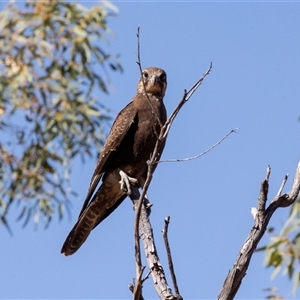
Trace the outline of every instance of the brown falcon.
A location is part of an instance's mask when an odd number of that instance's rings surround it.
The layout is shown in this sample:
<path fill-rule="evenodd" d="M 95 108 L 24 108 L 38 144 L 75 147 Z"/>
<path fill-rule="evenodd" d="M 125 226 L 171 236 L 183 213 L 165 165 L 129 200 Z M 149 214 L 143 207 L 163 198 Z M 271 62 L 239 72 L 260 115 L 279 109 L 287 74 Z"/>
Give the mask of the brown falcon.
<path fill-rule="evenodd" d="M 61 252 L 67 256 L 76 252 L 86 240 L 91 231 L 117 208 L 127 196 L 126 192 L 121 188 L 120 183 L 121 178 L 120 171 L 123 171 L 127 175 L 138 180 L 138 186 L 142 188 L 147 176 L 147 161 L 153 151 L 162 126 L 166 120 L 166 111 L 163 100 L 167 85 L 166 74 L 164 70 L 152 67 L 144 70 L 138 84 L 137 93 L 132 100 L 117 116 L 102 150 L 89 186 L 86 198 L 78 218 L 77 222 L 67 237 L 62 247 Z M 103 182 L 96 192 L 96 189 L 101 178 Z"/>

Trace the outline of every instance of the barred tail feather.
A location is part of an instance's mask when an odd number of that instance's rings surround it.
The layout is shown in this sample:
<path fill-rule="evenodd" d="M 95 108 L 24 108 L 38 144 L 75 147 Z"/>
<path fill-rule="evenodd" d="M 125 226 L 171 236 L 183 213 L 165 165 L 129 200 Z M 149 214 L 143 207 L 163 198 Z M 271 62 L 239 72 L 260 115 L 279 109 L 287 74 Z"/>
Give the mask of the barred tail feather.
<path fill-rule="evenodd" d="M 89 235 L 92 230 L 115 210 L 123 201 L 127 195 L 120 189 L 118 173 L 113 173 L 108 175 L 97 192 L 94 196 L 90 203 L 85 209 L 79 217 L 77 222 L 67 237 L 61 249 L 61 253 L 67 256 L 75 253 L 81 246 L 85 241 Z"/>
<path fill-rule="evenodd" d="M 86 209 L 80 217 L 77 222 L 72 229 L 66 239 L 62 247 L 61 252 L 63 254 L 67 256 L 70 255 L 74 254 L 81 246 L 85 241 L 94 227 L 97 222 L 99 217 L 95 214 L 95 210 L 91 209 L 91 206 L 90 206 L 86 208 Z"/>

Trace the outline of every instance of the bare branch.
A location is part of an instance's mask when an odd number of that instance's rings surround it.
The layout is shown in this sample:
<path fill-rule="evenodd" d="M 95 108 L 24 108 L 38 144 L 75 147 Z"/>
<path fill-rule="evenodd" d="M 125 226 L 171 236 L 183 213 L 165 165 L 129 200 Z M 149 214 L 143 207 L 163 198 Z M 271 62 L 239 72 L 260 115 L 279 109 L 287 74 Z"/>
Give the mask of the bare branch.
<path fill-rule="evenodd" d="M 183 162 L 196 159 L 204 155 L 212 150 L 223 142 L 227 137 L 233 133 L 236 133 L 239 128 L 235 128 L 237 129 L 233 129 L 229 132 L 216 143 L 208 149 L 201 153 L 191 157 L 180 159 L 173 159 L 161 160 L 156 163 L 171 162 Z"/>
<path fill-rule="evenodd" d="M 270 166 L 268 166 L 267 171 L 266 178 L 261 184 L 260 194 L 259 195 L 257 207 L 259 211 L 265 211 L 269 186 L 269 178 L 271 170 Z"/>
<path fill-rule="evenodd" d="M 161 299 L 178 299 L 173 295 L 169 286 L 168 286 L 164 271 L 159 259 L 156 248 L 152 229 L 149 217 L 150 213 L 148 202 L 148 200 L 146 197 L 142 203 L 143 204 L 140 210 L 140 218 L 139 227 L 140 235 L 144 245 L 146 255 L 146 258 L 154 284 L 154 286 L 158 294 Z M 137 187 L 132 187 L 132 190 L 135 196 L 133 198 L 132 194 L 130 197 L 133 202 L 136 213 L 139 208 L 140 200 L 136 197 L 137 193 L 140 197 Z M 144 280 L 143 280 L 140 281 L 141 285 Z"/>
<path fill-rule="evenodd" d="M 211 63 L 209 68 L 208 69 L 203 75 L 188 91 L 186 90 L 184 90 L 184 94 L 183 94 L 182 98 L 167 121 L 166 122 L 162 129 L 163 133 L 162 137 L 165 139 L 170 129 L 170 127 L 175 118 L 182 107 L 190 98 L 192 95 L 196 90 L 202 83 L 206 76 L 211 72 L 212 68 L 212 63 Z"/>
<path fill-rule="evenodd" d="M 282 193 L 284 187 L 287 181 L 289 175 L 287 173 L 284 177 L 284 178 L 277 194 L 277 197 L 279 197 Z"/>
<path fill-rule="evenodd" d="M 135 298 L 138 300 L 144 300 L 143 295 L 142 297 L 142 292 L 141 290 L 138 292 L 135 291 L 135 284 L 132 284 L 128 285 L 129 290 L 134 294 L 134 297 L 138 295 L 139 293 L 139 298 Z"/>
<path fill-rule="evenodd" d="M 136 263 L 136 278 L 138 278 L 142 268 L 141 261 L 139 231 L 141 232 L 141 237 L 143 240 L 145 249 L 151 248 L 155 255 L 156 255 L 157 261 L 153 262 L 148 260 L 148 264 L 150 269 L 156 290 L 161 299 L 177 299 L 177 296 L 172 295 L 171 290 L 167 285 L 165 278 L 163 269 L 158 259 L 156 252 L 156 248 L 153 248 L 154 242 L 150 243 L 149 240 L 150 233 L 152 234 L 152 230 L 146 210 L 143 206 L 143 202 L 153 175 L 155 167 L 159 158 L 172 123 L 182 106 L 186 103 L 196 90 L 202 83 L 204 79 L 210 72 L 212 68 L 212 63 L 209 68 L 204 74 L 188 91 L 184 90 L 184 95 L 172 114 L 166 122 L 161 128 L 160 133 L 158 137 L 152 154 L 148 162 L 148 166 L 147 177 L 145 181 L 142 185 L 142 192 L 139 196 L 138 202 L 136 199 L 138 191 L 136 188 L 132 188 L 134 196 L 132 198 L 134 201 L 135 210 L 136 212 L 134 226 L 135 251 Z M 138 40 L 138 51 L 140 53 L 139 40 L 139 27 L 138 30 L 137 36 Z M 140 54 L 138 53 L 138 64 L 141 70 Z M 150 252 L 146 250 L 146 258 L 148 258 Z M 147 239 L 142 237 L 147 235 Z M 133 297 L 138 297 L 138 295 Z"/>
<path fill-rule="evenodd" d="M 291 193 L 290 194 L 291 199 L 296 199 L 298 196 L 300 189 L 300 163 L 299 161 L 296 172 L 296 177 L 295 175 L 294 180 Z"/>
<path fill-rule="evenodd" d="M 190 90 L 187 91 L 187 95 L 186 100 L 187 101 L 190 99 L 193 94 L 203 82 L 205 78 L 210 72 L 212 68 L 212 63 L 211 61 L 210 65 L 209 69 L 208 69 L 202 77 L 203 78 L 201 78 L 194 84 L 195 85 L 191 87 Z"/>
<path fill-rule="evenodd" d="M 142 279 L 142 284 L 144 282 L 148 279 L 151 274 L 151 269 L 146 276 Z"/>
<path fill-rule="evenodd" d="M 271 172 L 271 168 L 269 165 L 267 168 L 266 176 L 266 180 L 269 181 L 270 176 Z"/>
<path fill-rule="evenodd" d="M 142 74 L 142 68 L 141 64 L 140 51 L 140 26 L 138 26 L 137 29 L 137 35 L 136 33 L 137 39 L 137 55 L 138 59 L 136 63 L 138 64 L 140 70 L 141 76 Z"/>
<path fill-rule="evenodd" d="M 134 299 L 136 299 L 141 296 L 142 292 L 141 290 L 142 286 L 141 280 L 142 268 L 140 245 L 139 235 L 139 231 L 138 226 L 139 226 L 139 222 L 135 219 L 134 232 L 135 253 L 136 269 L 136 280 L 135 287 L 139 287 L 141 289 L 134 289 Z M 140 200 L 139 202 L 140 195 L 137 189 L 135 188 L 131 188 L 131 194 L 129 195 L 134 204 L 134 208 L 136 212 L 136 219 L 138 214 L 138 217 L 140 217 L 141 207 L 137 206 L 136 204 L 140 205 L 139 204 Z"/>
<path fill-rule="evenodd" d="M 134 294 L 133 300 L 141 300 L 143 299 L 142 292 L 142 275 L 145 268 L 146 267 L 142 267 L 140 270 L 140 275 L 139 273 L 137 279 L 136 277 L 136 282 L 134 287 L 134 291 L 133 296 Z"/>
<path fill-rule="evenodd" d="M 141 273 L 142 266 L 141 259 L 140 245 L 139 228 L 140 215 L 144 197 L 146 194 L 146 190 L 144 193 L 144 190 L 140 196 L 138 191 L 136 191 L 130 195 L 133 197 L 131 198 L 134 203 L 136 213 L 134 225 L 134 239 L 135 247 L 136 269 L 136 278 L 138 278 Z M 140 27 L 138 25 L 137 32 L 137 40 L 138 54 L 137 52 L 138 59 L 137 63 L 139 67 L 141 76 L 143 82 L 144 90 L 146 90 L 145 83 L 142 75 L 142 71 L 140 55 L 140 34 L 139 36 L 140 31 Z M 148 97 L 147 93 L 145 93 L 151 108 L 153 112 L 154 111 L 149 98 Z M 135 291 L 134 296 L 134 298 L 139 297 L 137 296 Z M 139 199 L 138 202 L 134 201 L 138 199 Z M 135 205 L 136 202 L 139 204 Z M 137 292 L 142 293 L 137 290 Z M 139 282 L 140 286 L 141 282 Z M 141 276 L 140 279 L 141 281 Z"/>
<path fill-rule="evenodd" d="M 168 216 L 167 218 L 166 216 L 164 229 L 162 232 L 166 249 L 168 259 L 168 263 L 171 276 L 174 288 L 174 291 L 179 300 L 180 299 L 182 299 L 180 295 L 176 277 L 173 265 L 173 263 L 170 246 L 169 247 L 168 234 L 168 229 L 170 221 L 170 216 Z"/>
<path fill-rule="evenodd" d="M 287 178 L 285 177 L 279 191 L 281 192 L 272 201 L 269 206 L 265 209 L 267 198 L 269 182 L 268 182 L 271 170 L 268 166 L 266 179 L 262 182 L 260 192 L 257 208 L 254 214 L 255 216 L 255 223 L 250 232 L 239 253 L 236 261 L 232 270 L 230 270 L 225 280 L 218 299 L 227 300 L 233 299 L 237 292 L 245 275 L 254 251 L 266 230 L 269 222 L 273 214 L 277 208 L 289 206 L 293 204 L 299 194 L 300 188 L 300 162 L 299 162 L 294 179 L 293 187 L 290 194 L 281 195 L 282 189 L 285 184 Z"/>

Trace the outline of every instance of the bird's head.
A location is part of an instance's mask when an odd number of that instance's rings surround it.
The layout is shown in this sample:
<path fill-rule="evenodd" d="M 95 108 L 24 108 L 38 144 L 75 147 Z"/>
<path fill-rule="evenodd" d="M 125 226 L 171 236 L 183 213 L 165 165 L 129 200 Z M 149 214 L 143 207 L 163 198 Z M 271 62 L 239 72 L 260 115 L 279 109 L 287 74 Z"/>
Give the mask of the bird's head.
<path fill-rule="evenodd" d="M 139 81 L 138 86 L 138 93 L 145 93 L 145 92 L 161 98 L 164 96 L 167 86 L 167 78 L 166 73 L 164 70 L 157 68 L 153 67 L 145 69 L 142 73 L 142 76 Z"/>

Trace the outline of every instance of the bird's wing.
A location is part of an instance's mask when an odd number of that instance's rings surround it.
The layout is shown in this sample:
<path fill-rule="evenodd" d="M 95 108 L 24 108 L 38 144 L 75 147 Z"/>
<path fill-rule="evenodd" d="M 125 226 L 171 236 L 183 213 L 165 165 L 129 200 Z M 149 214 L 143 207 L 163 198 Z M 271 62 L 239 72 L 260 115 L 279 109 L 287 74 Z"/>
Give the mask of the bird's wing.
<path fill-rule="evenodd" d="M 137 112 L 133 104 L 133 99 L 124 109 L 120 111 L 115 120 L 113 124 L 110 132 L 101 152 L 92 177 L 86 198 L 84 202 L 81 210 L 79 216 L 80 217 L 83 212 L 88 205 L 103 174 L 105 170 L 110 158 L 117 149 L 123 140 L 127 133 L 129 129 L 134 122 Z"/>

